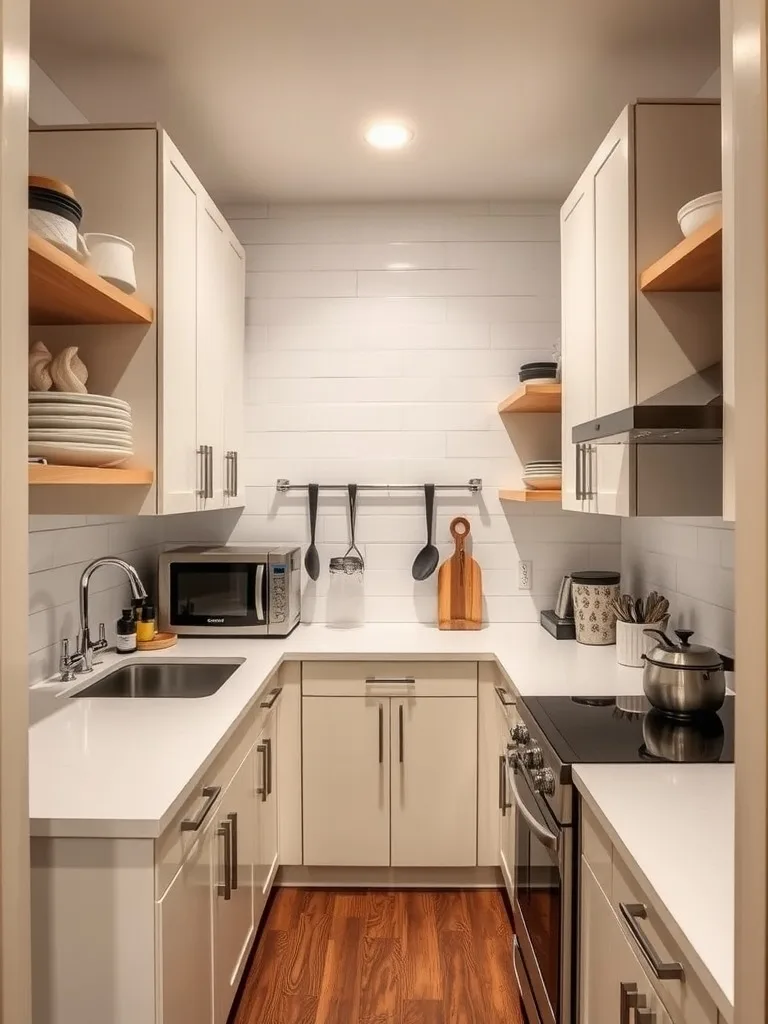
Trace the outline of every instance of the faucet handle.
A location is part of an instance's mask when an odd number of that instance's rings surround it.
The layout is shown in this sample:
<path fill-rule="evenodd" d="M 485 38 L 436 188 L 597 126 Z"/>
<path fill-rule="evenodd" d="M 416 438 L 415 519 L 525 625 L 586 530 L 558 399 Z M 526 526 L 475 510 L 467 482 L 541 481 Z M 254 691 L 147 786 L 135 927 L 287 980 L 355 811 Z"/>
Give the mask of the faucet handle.
<path fill-rule="evenodd" d="M 107 644 L 106 636 L 105 623 L 101 622 L 99 625 L 99 643 Z"/>
<path fill-rule="evenodd" d="M 69 639 L 64 637 L 61 641 L 60 665 L 63 669 L 69 663 Z"/>

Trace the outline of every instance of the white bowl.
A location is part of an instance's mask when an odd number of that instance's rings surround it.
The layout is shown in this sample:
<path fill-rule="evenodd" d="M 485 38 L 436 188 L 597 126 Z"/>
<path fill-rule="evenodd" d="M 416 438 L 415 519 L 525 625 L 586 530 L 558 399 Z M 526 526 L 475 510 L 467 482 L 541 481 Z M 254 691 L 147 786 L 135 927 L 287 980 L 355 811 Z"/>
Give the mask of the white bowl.
<path fill-rule="evenodd" d="M 556 475 L 548 476 L 542 475 L 536 476 L 523 476 L 523 481 L 527 488 L 537 490 L 546 490 L 553 491 L 561 489 L 562 481 L 562 475 Z"/>
<path fill-rule="evenodd" d="M 722 211 L 722 191 L 717 191 L 699 197 L 684 205 L 678 212 L 677 217 L 679 225 L 684 236 L 688 237 L 695 232 L 715 216 Z"/>

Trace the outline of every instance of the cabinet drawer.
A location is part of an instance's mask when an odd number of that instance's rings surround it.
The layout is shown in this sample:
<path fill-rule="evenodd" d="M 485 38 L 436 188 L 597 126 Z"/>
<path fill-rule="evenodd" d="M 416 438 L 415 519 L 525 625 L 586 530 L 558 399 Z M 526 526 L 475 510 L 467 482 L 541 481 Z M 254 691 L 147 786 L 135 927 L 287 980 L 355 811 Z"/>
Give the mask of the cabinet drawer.
<path fill-rule="evenodd" d="M 269 717 L 274 711 L 263 710 L 257 705 L 240 725 L 225 747 L 204 772 L 199 782 L 163 834 L 155 843 L 155 888 L 157 900 L 161 897 L 202 834 L 204 825 L 216 811 L 216 805 L 256 740 L 258 732 L 268 723 Z M 200 828 L 182 829 L 182 822 L 186 820 L 200 821 L 202 817 Z M 217 794 L 203 795 L 203 788 L 219 789 Z"/>
<path fill-rule="evenodd" d="M 714 1003 L 697 977 L 692 966 L 661 920 L 653 905 L 616 855 L 613 862 L 612 905 L 635 953 L 643 964 L 654 987 L 661 997 L 674 1024 L 718 1024 L 718 1013 Z M 649 947 L 664 964 L 679 963 L 682 967 L 684 976 L 681 980 L 657 978 L 649 960 L 622 911 L 622 906 L 643 905 L 647 916 L 633 918 L 634 926 L 645 938 Z"/>
<path fill-rule="evenodd" d="M 581 851 L 584 858 L 607 897 L 610 898 L 612 885 L 612 863 L 613 847 L 594 815 L 582 800 L 582 814 Z"/>
<path fill-rule="evenodd" d="M 361 662 L 306 662 L 302 664 L 302 688 L 304 696 L 396 697 L 411 696 L 448 697 L 477 696 L 477 662 L 440 662 L 366 661 Z"/>

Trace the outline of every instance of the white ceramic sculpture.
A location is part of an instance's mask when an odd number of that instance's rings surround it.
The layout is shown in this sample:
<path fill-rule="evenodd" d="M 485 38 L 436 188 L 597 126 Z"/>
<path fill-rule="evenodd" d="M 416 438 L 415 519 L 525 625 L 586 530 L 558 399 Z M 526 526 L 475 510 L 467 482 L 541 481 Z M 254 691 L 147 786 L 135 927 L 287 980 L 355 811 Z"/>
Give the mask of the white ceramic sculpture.
<path fill-rule="evenodd" d="M 52 355 L 42 341 L 36 341 L 29 350 L 28 381 L 29 390 L 43 392 L 51 389 L 53 382 L 50 370 Z"/>
<path fill-rule="evenodd" d="M 88 370 L 77 354 L 79 349 L 75 346 L 71 346 L 62 350 L 62 352 L 53 359 L 50 369 L 55 389 L 61 392 L 87 394 L 87 389 L 85 385 L 88 378 Z"/>

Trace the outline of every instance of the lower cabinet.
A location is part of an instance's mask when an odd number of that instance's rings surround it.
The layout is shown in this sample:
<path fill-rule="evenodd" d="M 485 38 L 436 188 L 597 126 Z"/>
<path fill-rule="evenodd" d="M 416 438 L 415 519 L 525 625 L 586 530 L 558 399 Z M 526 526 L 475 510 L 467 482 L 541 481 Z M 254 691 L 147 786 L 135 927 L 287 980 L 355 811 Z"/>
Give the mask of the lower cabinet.
<path fill-rule="evenodd" d="M 509 780 L 509 758 L 514 745 L 511 738 L 511 730 L 518 719 L 515 711 L 507 706 L 500 706 L 497 714 L 498 734 L 498 780 L 499 802 L 499 863 L 510 900 L 514 898 L 515 849 L 516 835 L 515 828 L 516 810 Z"/>
<path fill-rule="evenodd" d="M 308 866 L 378 866 L 411 867 L 474 866 L 477 862 L 477 701 L 475 697 L 341 696 L 308 696 L 303 698 L 303 790 L 304 864 Z"/>
<path fill-rule="evenodd" d="M 580 1024 L 640 1024 L 641 1020 L 649 1024 L 673 1024 L 654 990 L 653 983 L 635 955 L 607 898 L 584 857 L 581 862 L 580 973 Z"/>
<path fill-rule="evenodd" d="M 270 716 L 255 745 L 256 771 L 255 781 L 257 836 L 255 859 L 253 892 L 254 898 L 254 915 L 257 922 L 265 906 L 279 864 L 278 849 L 277 779 L 276 767 L 277 760 L 277 713 Z"/>

